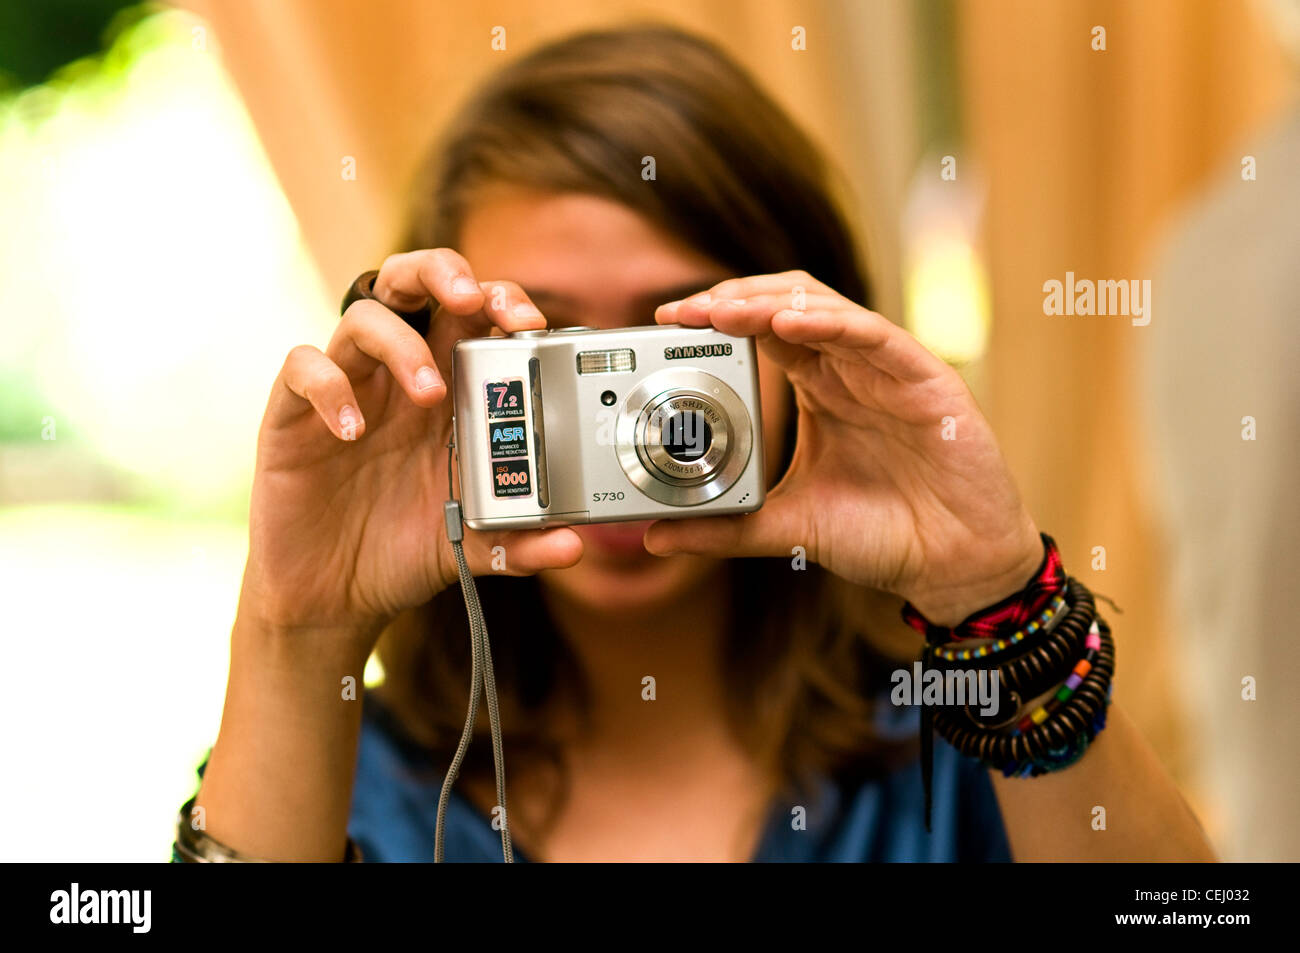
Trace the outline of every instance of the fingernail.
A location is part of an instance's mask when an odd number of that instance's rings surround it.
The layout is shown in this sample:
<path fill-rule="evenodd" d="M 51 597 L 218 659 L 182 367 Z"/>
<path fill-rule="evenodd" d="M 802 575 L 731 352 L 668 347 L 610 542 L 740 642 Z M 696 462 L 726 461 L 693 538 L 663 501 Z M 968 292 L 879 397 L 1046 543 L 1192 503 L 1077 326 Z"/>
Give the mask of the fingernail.
<path fill-rule="evenodd" d="M 518 302 L 511 309 L 511 313 L 514 317 L 522 319 L 530 319 L 543 317 L 540 311 L 532 304 L 528 302 Z"/>
<path fill-rule="evenodd" d="M 673 549 L 663 549 L 655 547 L 651 540 L 643 539 L 643 544 L 648 552 L 654 555 L 664 556 L 673 554 L 677 551 Z"/>
<path fill-rule="evenodd" d="M 713 301 L 710 293 L 702 293 L 689 299 L 689 303 L 701 307 L 707 306 Z"/>
<path fill-rule="evenodd" d="M 467 276 L 461 275 L 454 279 L 451 286 L 453 292 L 459 295 L 467 295 L 476 293 L 481 290 L 477 282 Z"/>
<path fill-rule="evenodd" d="M 735 298 L 733 299 L 723 299 L 718 302 L 721 304 L 740 306 L 746 304 L 746 299 Z"/>
<path fill-rule="evenodd" d="M 420 391 L 426 391 L 437 387 L 441 382 L 439 377 L 433 368 L 426 366 L 421 366 L 415 376 L 416 385 Z"/>
<path fill-rule="evenodd" d="M 341 433 L 344 440 L 355 440 L 357 435 L 358 417 L 357 413 L 351 405 L 346 405 L 340 410 L 339 417 L 339 421 Z"/>

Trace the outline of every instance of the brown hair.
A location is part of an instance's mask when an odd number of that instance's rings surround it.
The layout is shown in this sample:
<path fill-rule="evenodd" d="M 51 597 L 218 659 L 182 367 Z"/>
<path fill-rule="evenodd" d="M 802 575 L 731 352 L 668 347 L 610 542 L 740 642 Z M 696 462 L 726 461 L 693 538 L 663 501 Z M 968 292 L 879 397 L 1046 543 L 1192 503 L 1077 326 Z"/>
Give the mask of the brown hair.
<path fill-rule="evenodd" d="M 714 44 L 669 26 L 644 26 L 582 33 L 545 46 L 498 72 L 459 113 L 421 175 L 402 249 L 455 246 L 461 224 L 480 187 L 499 183 L 599 195 L 628 206 L 740 276 L 803 269 L 852 300 L 868 305 L 868 287 L 851 234 L 831 195 L 829 168 L 809 140 L 739 66 Z M 851 784 L 879 771 L 900 752 L 876 736 L 870 699 L 889 667 L 869 643 L 868 618 L 882 606 L 881 596 L 843 582 L 814 564 L 799 572 L 781 558 L 731 560 L 729 576 L 736 616 L 724 648 L 728 707 L 736 736 L 795 793 L 816 775 Z M 469 679 L 469 632 L 458 586 L 403 615 L 382 636 L 378 650 L 387 677 L 376 693 L 411 743 L 428 751 L 436 768 L 444 771 L 463 726 Z M 546 715 L 559 698 L 580 708 L 585 695 L 580 674 L 562 638 L 549 626 L 535 579 L 484 576 L 478 583 L 488 617 L 509 760 L 540 755 L 559 765 L 559 741 L 545 733 Z M 491 775 L 485 744 L 476 743 L 463 774 Z M 782 461 L 787 466 L 795 447 L 793 413 Z M 642 179 L 643 156 L 655 158 L 656 178 Z"/>

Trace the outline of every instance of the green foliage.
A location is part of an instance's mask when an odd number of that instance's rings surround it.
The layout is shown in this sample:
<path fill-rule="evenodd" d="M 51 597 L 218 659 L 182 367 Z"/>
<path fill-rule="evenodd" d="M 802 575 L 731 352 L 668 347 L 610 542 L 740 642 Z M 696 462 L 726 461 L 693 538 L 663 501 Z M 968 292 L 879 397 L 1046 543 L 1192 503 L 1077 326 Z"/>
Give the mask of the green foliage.
<path fill-rule="evenodd" d="M 34 382 L 24 376 L 7 372 L 0 375 L 0 444 L 41 442 L 43 422 L 47 416 L 53 416 L 57 423 L 58 440 L 68 440 L 73 438 L 72 429 L 60 415 L 53 403 L 40 394 Z"/>
<path fill-rule="evenodd" d="M 150 4 L 141 4 L 136 0 L 6 0 L 0 4 L 0 91 L 11 91 L 40 83 L 65 64 L 101 52 L 117 33 L 157 8 Z"/>

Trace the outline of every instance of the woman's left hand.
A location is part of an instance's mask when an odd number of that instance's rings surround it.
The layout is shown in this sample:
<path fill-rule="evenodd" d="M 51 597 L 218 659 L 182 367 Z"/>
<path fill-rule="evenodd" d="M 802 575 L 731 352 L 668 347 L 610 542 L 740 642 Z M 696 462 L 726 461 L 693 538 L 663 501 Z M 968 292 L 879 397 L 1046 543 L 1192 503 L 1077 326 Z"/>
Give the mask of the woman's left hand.
<path fill-rule="evenodd" d="M 904 597 L 935 624 L 951 625 L 1023 588 L 1043 560 L 1043 546 L 987 423 L 961 377 L 902 328 L 847 299 L 803 271 L 730 279 L 699 295 L 659 307 L 655 320 L 756 338 L 760 351 L 783 368 L 793 386 L 799 411 L 796 450 L 789 470 L 755 514 L 655 522 L 646 533 L 646 545 L 654 553 L 686 552 L 722 556 L 791 556 L 801 545 L 809 558 L 849 581 Z"/>

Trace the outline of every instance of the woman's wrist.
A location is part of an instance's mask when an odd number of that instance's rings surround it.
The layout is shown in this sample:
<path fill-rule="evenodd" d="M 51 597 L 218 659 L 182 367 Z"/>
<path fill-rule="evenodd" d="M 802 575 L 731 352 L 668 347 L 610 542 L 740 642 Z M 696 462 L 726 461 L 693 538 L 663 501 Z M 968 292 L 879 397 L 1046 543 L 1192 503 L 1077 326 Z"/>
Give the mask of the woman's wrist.
<path fill-rule="evenodd" d="M 1020 592 L 1033 578 L 1043 561 L 1044 547 L 1041 536 L 1034 530 L 1031 536 L 1019 550 L 1019 554 L 970 584 L 910 599 L 910 604 L 935 626 L 954 627 L 971 616 Z"/>
<path fill-rule="evenodd" d="M 196 802 L 209 835 L 234 851 L 271 860 L 339 860 L 344 843 L 361 721 L 363 673 L 367 652 L 350 630 L 268 626 L 241 614 L 232 633 L 230 674 L 221 724 Z"/>
<path fill-rule="evenodd" d="M 335 613 L 323 614 L 306 599 L 277 594 L 249 566 L 244 574 L 232 637 L 232 651 L 242 644 L 255 651 L 266 650 L 291 658 L 300 654 L 307 659 L 328 660 L 332 663 L 364 664 L 388 620 Z"/>
<path fill-rule="evenodd" d="M 382 628 L 380 624 L 325 625 L 317 624 L 291 624 L 272 622 L 242 608 L 237 615 L 232 632 L 232 663 L 235 655 L 249 655 L 266 662 L 274 660 L 277 664 L 303 667 L 307 670 L 323 667 L 352 670 L 363 667 Z"/>

